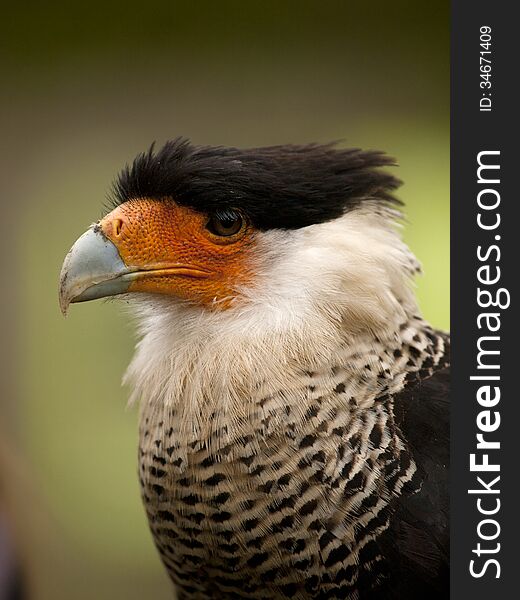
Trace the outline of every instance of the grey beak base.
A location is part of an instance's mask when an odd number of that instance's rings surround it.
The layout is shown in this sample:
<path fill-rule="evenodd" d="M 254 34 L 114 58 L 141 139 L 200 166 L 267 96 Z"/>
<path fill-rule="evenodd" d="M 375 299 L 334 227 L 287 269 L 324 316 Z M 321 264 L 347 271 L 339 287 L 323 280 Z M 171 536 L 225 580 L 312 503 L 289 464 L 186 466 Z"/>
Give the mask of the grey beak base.
<path fill-rule="evenodd" d="M 60 275 L 59 297 L 61 312 L 66 315 L 69 304 L 125 293 L 131 282 L 131 278 L 127 279 L 123 276 L 132 272 L 123 262 L 115 245 L 104 236 L 99 226 L 93 225 L 74 244 L 65 258 Z"/>

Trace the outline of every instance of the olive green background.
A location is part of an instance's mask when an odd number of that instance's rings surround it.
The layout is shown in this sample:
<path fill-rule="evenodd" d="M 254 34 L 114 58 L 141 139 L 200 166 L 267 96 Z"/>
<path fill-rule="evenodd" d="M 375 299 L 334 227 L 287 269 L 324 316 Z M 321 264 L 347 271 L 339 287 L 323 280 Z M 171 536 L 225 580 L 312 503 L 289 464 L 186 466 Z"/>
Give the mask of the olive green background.
<path fill-rule="evenodd" d="M 57 282 L 62 260 L 74 240 L 101 215 L 108 187 L 118 169 L 155 140 L 159 143 L 180 134 L 198 143 L 245 146 L 339 140 L 345 145 L 383 149 L 398 159 L 397 175 L 405 182 L 398 195 L 407 204 L 403 235 L 423 264 L 425 274 L 416 283 L 422 312 L 436 327 L 449 328 L 449 3 L 315 1 L 149 2 L 62 4 L 27 2 L 2 8 L 0 120 L 2 136 L 0 168 L 2 287 L 2 396 L 0 400 L 0 510 L 8 515 L 32 598 L 126 599 L 171 597 L 171 587 L 155 552 L 140 502 L 136 473 L 136 410 L 126 408 L 127 391 L 119 385 L 134 344 L 133 330 L 118 302 L 96 302 L 72 307 L 67 320 L 60 315 L 57 299 Z"/>

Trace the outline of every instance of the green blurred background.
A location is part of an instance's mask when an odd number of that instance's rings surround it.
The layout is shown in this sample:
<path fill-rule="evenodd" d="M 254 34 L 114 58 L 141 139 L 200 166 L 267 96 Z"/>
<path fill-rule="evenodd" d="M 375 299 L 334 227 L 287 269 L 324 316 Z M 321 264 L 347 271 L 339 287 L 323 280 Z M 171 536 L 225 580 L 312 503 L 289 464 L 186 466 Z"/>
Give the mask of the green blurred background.
<path fill-rule="evenodd" d="M 2 7 L 0 120 L 2 124 L 0 196 L 2 204 L 2 314 L 0 434 L 0 511 L 7 516 L 33 599 L 171 598 L 171 589 L 152 544 L 140 502 L 136 473 L 136 411 L 125 409 L 127 393 L 119 383 L 133 350 L 133 332 L 116 303 L 97 302 L 72 309 L 66 321 L 60 314 L 57 299 L 57 280 L 62 261 L 72 242 L 100 215 L 109 185 L 118 169 L 151 143 L 184 134 L 197 143 L 247 146 L 342 139 L 346 145 L 383 149 L 398 158 L 396 173 L 405 183 L 399 193 L 407 208 L 404 236 L 423 264 L 425 274 L 416 284 L 423 313 L 436 327 L 449 328 L 449 3 L 316 1 L 148 2 L 105 3 L 96 0 L 85 4 L 13 3 Z"/>

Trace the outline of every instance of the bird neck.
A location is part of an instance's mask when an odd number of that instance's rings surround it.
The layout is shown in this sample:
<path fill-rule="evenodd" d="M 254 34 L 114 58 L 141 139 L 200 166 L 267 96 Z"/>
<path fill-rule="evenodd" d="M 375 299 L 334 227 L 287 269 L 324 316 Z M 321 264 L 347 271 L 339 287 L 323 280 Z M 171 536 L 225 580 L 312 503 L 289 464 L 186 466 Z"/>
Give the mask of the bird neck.
<path fill-rule="evenodd" d="M 425 356 L 431 354 L 431 328 L 419 317 L 410 315 L 389 327 L 352 333 L 324 316 L 321 320 L 315 315 L 312 323 L 302 323 L 300 327 L 270 334 L 249 329 L 231 331 L 213 327 L 198 316 L 185 314 L 180 327 L 179 316 L 172 322 L 172 312 L 156 313 L 142 324 L 146 330 L 125 376 L 125 381 L 133 387 L 131 401 L 140 401 L 143 414 L 160 413 L 165 415 L 165 422 L 175 419 L 181 438 L 188 444 L 201 439 L 217 439 L 224 445 L 241 436 L 262 430 L 261 423 L 269 413 L 269 434 L 278 427 L 284 428 L 284 416 L 290 408 L 303 415 L 317 394 L 325 390 L 337 390 L 343 394 L 344 408 L 348 410 L 347 398 L 356 398 L 356 410 L 371 407 L 380 395 L 400 391 L 409 372 L 420 368 Z M 225 435 L 214 436 L 216 429 L 225 430 Z"/>
<path fill-rule="evenodd" d="M 140 341 L 124 380 L 133 387 L 131 400 L 138 400 L 146 411 L 174 410 L 186 439 L 201 439 L 219 425 L 240 430 L 254 429 L 263 412 L 257 407 L 267 397 L 277 398 L 274 423 L 283 422 L 283 412 L 290 401 L 304 409 L 313 400 L 309 390 L 318 380 L 327 386 L 335 381 L 337 370 L 356 393 L 358 402 L 367 407 L 388 385 L 388 374 L 400 386 L 406 375 L 409 353 L 421 354 L 428 345 L 428 327 L 419 316 L 409 280 L 418 269 L 417 261 L 400 239 L 387 214 L 366 210 L 354 212 L 334 221 L 301 229 L 290 233 L 274 230 L 259 234 L 257 245 L 259 259 L 256 282 L 252 288 L 239 291 L 231 307 L 221 310 L 190 305 L 165 296 L 140 296 L 135 305 Z M 309 373 L 313 373 L 314 383 L 308 381 Z"/>

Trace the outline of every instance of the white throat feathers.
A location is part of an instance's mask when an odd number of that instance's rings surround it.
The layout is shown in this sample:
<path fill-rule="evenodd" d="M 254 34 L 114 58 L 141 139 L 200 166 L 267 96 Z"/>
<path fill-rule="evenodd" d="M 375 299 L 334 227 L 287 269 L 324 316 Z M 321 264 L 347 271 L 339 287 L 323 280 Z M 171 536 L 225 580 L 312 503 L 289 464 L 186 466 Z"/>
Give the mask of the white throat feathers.
<path fill-rule="evenodd" d="M 175 411 L 175 420 L 188 441 L 203 438 L 226 423 L 230 439 L 248 430 L 258 398 L 279 393 L 281 402 L 288 402 L 293 389 L 292 403 L 305 405 L 301 382 L 306 373 L 329 374 L 332 364 L 350 372 L 353 386 L 360 376 L 360 366 L 380 358 L 380 348 L 400 348 L 421 327 L 410 279 L 419 271 L 418 262 L 401 239 L 396 222 L 400 213 L 375 202 L 365 201 L 362 206 L 335 220 L 294 230 L 270 230 L 258 233 L 254 283 L 246 289 L 237 289 L 230 307 L 210 309 L 192 305 L 168 297 L 137 294 L 131 300 L 132 311 L 137 321 L 139 340 L 135 354 L 123 380 L 132 387 L 131 402 L 139 401 L 146 411 Z M 369 388 L 373 397 L 379 390 L 375 377 Z M 364 386 L 367 375 L 363 372 Z"/>

